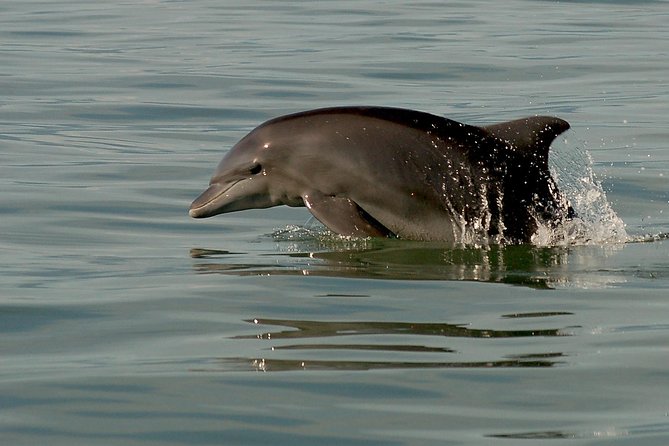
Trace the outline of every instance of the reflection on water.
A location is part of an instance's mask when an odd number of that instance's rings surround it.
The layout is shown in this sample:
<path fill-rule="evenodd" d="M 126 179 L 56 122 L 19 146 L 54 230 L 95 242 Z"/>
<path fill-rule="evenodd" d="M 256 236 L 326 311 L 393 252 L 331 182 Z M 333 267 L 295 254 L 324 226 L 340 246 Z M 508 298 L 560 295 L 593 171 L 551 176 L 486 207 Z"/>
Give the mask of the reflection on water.
<path fill-rule="evenodd" d="M 521 245 L 469 247 L 454 247 L 432 243 L 377 239 L 346 240 L 341 238 L 312 236 L 294 240 L 278 239 L 276 252 L 262 256 L 254 256 L 244 253 L 210 249 L 191 249 L 191 257 L 202 261 L 196 263 L 194 267 L 199 273 L 218 273 L 238 275 L 309 275 L 360 278 L 476 281 L 505 283 L 543 289 L 575 284 L 582 279 L 574 275 L 572 265 L 577 265 L 580 271 L 591 268 L 601 273 L 602 259 L 622 249 L 625 245 L 613 245 L 578 247 L 539 247 L 531 245 Z M 589 275 L 587 286 L 606 286 L 612 278 Z"/>
<path fill-rule="evenodd" d="M 428 323 L 390 322 L 377 322 L 373 321 L 361 322 L 334 322 L 272 319 L 254 319 L 246 321 L 257 324 L 288 327 L 293 329 L 265 333 L 257 336 L 239 336 L 234 338 L 240 339 L 257 337 L 261 339 L 286 339 L 341 336 L 364 335 L 389 335 L 393 334 L 431 336 L 461 337 L 474 338 L 497 338 L 543 336 L 566 336 L 562 329 L 517 330 L 510 331 L 481 329 L 472 329 L 463 324 Z"/>
<path fill-rule="evenodd" d="M 510 439 L 529 440 L 570 439 L 568 440 L 596 438 L 599 439 L 609 438 L 626 437 L 630 435 L 629 431 L 625 429 L 619 429 L 611 427 L 610 429 L 590 432 L 545 431 L 529 432 L 523 432 L 504 434 L 491 434 L 486 436 L 490 438 Z"/>
<path fill-rule="evenodd" d="M 479 368 L 552 367 L 556 362 L 545 360 L 506 360 L 471 362 L 431 362 L 419 361 L 411 362 L 389 361 L 356 361 L 334 360 L 291 360 L 262 358 L 250 360 L 246 358 L 221 359 L 220 364 L 224 370 L 252 370 L 264 372 L 273 372 L 303 370 L 338 370 L 363 371 L 385 369 L 403 369 L 407 368 L 414 369 L 445 368 Z"/>
<path fill-rule="evenodd" d="M 547 352 L 504 355 L 493 359 L 457 360 L 464 352 L 452 347 L 419 344 L 415 342 L 415 336 L 424 336 L 426 343 L 443 342 L 443 337 L 449 338 L 496 339 L 503 338 L 568 336 L 566 329 L 548 328 L 529 330 L 508 330 L 474 329 L 462 324 L 363 321 L 359 322 L 270 319 L 255 319 L 245 321 L 253 324 L 277 326 L 282 328 L 253 335 L 236 336 L 232 339 L 254 339 L 272 343 L 266 356 L 251 358 L 218 358 L 214 370 L 234 371 L 354 370 L 421 368 L 472 368 L 551 367 L 563 362 L 566 354 L 559 352 Z M 301 352 L 305 356 L 298 359 L 281 357 L 283 352 Z M 330 338 L 352 338 L 360 342 L 337 343 Z M 535 313 L 533 317 L 553 316 L 555 313 Z M 313 339 L 308 343 L 292 343 L 293 340 Z M 404 336 L 414 337 L 403 341 Z M 197 369 L 193 371 L 212 371 L 203 369 Z M 444 360 L 444 355 L 448 355 L 449 360 Z M 384 342 L 388 338 L 392 342 Z"/>
<path fill-rule="evenodd" d="M 574 439 L 579 438 L 579 435 L 571 432 L 553 431 L 546 431 L 544 432 L 528 432 L 508 434 L 497 434 L 487 435 L 491 438 L 512 439 L 534 440 L 553 439 Z"/>

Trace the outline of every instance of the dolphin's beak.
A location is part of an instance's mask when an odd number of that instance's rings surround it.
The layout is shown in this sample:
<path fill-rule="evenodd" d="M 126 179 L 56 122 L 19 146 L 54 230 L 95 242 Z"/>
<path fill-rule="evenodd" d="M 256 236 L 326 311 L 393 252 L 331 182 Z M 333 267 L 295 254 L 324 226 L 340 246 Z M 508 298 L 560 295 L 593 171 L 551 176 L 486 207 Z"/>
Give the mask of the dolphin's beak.
<path fill-rule="evenodd" d="M 213 183 L 199 196 L 191 204 L 189 211 L 189 215 L 194 218 L 206 218 L 220 213 L 220 206 L 217 205 L 218 199 L 237 183 Z"/>
<path fill-rule="evenodd" d="M 220 214 L 248 209 L 265 208 L 277 205 L 277 203 L 273 202 L 268 192 L 266 177 L 260 178 L 244 178 L 234 177 L 229 180 L 221 179 L 220 181 L 212 182 L 208 188 L 198 197 L 192 203 L 189 210 L 189 215 L 194 218 L 205 218 Z"/>

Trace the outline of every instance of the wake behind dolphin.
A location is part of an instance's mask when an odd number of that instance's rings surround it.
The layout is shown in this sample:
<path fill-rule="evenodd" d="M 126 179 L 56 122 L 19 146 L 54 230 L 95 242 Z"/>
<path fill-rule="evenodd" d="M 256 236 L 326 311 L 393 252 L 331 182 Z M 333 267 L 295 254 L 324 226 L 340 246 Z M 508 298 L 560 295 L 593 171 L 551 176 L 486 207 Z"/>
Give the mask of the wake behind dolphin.
<path fill-rule="evenodd" d="M 536 116 L 484 127 L 471 126 L 419 111 L 382 107 L 338 107 L 307 111 L 275 118 L 260 125 L 239 141 L 220 161 L 207 189 L 191 204 L 189 214 L 196 219 L 229 212 L 282 205 L 305 206 L 321 222 L 336 234 L 359 237 L 394 237 L 413 240 L 436 240 L 457 243 L 483 240 L 495 243 L 528 243 L 539 227 L 555 227 L 573 216 L 573 210 L 560 192 L 548 169 L 549 148 L 554 139 L 569 128 L 569 124 L 560 118 Z"/>

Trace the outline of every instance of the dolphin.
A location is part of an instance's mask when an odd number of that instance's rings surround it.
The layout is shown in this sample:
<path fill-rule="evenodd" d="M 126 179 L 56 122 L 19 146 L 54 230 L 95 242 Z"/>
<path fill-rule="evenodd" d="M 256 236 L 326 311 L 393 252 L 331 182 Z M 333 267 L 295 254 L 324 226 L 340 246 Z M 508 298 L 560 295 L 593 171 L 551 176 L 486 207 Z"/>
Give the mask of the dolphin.
<path fill-rule="evenodd" d="M 575 215 L 547 168 L 549 148 L 554 139 L 569 128 L 568 122 L 555 117 L 535 116 L 483 127 L 472 126 L 420 111 L 387 107 L 336 107 L 312 110 L 278 117 L 261 124 L 232 147 L 219 164 L 206 190 L 191 203 L 190 217 L 203 218 L 230 212 L 281 205 L 304 206 L 329 229 L 341 235 L 360 237 L 390 237 L 423 241 L 518 243 L 529 243 L 540 225 L 556 226 Z"/>

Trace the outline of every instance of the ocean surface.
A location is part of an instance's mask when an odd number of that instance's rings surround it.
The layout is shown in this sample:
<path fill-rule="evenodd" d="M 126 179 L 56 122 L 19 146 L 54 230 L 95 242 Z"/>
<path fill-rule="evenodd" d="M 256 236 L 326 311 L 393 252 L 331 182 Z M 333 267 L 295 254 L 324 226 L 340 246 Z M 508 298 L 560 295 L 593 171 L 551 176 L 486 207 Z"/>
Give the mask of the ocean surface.
<path fill-rule="evenodd" d="M 0 445 L 519 445 L 530 444 L 666 446 L 669 442 L 669 18 L 669 2 L 632 0 L 411 2 L 385 1 L 143 1 L 7 0 L 0 3 Z M 217 163 L 233 144 L 265 119 L 310 108 L 362 104 L 414 108 L 478 126 L 536 114 L 560 116 L 573 126 L 553 144 L 551 167 L 583 217 L 585 229 L 570 241 L 522 246 L 449 246 L 394 240 L 347 240 L 325 233 L 302 207 L 252 210 L 195 221 L 187 216 L 188 205 L 206 186 Z"/>

